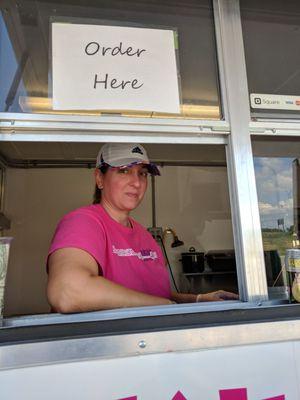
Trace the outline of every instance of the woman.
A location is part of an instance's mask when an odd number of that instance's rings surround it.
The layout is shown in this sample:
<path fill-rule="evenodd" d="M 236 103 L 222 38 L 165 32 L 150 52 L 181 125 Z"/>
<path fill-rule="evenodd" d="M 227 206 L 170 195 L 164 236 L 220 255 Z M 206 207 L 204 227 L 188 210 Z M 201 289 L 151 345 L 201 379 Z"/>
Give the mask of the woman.
<path fill-rule="evenodd" d="M 150 163 L 144 148 L 137 144 L 118 144 L 108 143 L 101 148 L 96 161 L 95 178 L 96 184 L 94 204 L 89 206 L 80 208 L 66 215 L 60 222 L 56 230 L 50 249 L 48 259 L 48 269 L 49 277 L 47 291 L 49 303 L 57 312 L 66 313 L 110 309 L 124 307 L 146 306 L 203 301 L 215 301 L 238 298 L 237 294 L 221 291 L 204 294 L 184 294 L 171 292 L 168 272 L 160 248 L 149 233 L 129 215 L 141 202 L 146 191 L 148 174 L 159 175 L 159 171 L 155 164 Z"/>

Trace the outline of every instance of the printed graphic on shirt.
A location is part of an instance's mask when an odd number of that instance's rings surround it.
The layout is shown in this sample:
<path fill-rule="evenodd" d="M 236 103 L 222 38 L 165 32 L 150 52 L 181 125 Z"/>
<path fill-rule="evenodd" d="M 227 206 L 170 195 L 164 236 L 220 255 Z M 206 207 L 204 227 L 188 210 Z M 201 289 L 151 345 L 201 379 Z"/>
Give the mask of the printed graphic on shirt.
<path fill-rule="evenodd" d="M 121 257 L 132 257 L 130 256 L 136 257 L 143 261 L 159 259 L 156 251 L 153 251 L 149 249 L 142 249 L 141 251 L 137 252 L 130 248 L 126 249 L 117 249 L 114 245 L 112 246 L 113 252 L 113 253 Z"/>

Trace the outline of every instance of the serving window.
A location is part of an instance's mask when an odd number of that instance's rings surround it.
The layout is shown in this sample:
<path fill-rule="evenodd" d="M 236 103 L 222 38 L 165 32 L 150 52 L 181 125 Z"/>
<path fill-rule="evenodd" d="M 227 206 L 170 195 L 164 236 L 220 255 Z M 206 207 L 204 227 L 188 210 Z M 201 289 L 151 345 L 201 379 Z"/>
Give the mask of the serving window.
<path fill-rule="evenodd" d="M 238 292 L 232 225 L 228 185 L 225 149 L 225 145 L 170 145 L 144 144 L 150 159 L 160 165 L 162 175 L 151 182 L 150 178 L 147 193 L 142 203 L 132 214 L 133 218 L 155 233 L 159 245 L 165 250 L 166 260 L 169 264 L 170 279 L 174 290 L 190 293 L 203 293 L 219 289 Z M 92 203 L 94 185 L 93 170 L 97 153 L 101 144 L 85 143 L 18 143 L 2 142 L 0 147 L 5 167 L 6 179 L 4 197 L 4 213 L 11 223 L 11 228 L 3 231 L 5 235 L 15 237 L 12 244 L 8 271 L 5 306 L 5 316 L 46 313 L 50 312 L 45 290 L 47 277 L 45 263 L 49 245 L 57 223 L 62 216 L 72 210 Z M 184 263 L 184 253 L 193 253 L 192 246 L 199 257 L 196 264 Z M 179 243 L 177 247 L 172 247 L 176 235 Z"/>
<path fill-rule="evenodd" d="M 181 2 L 166 1 L 162 2 L 156 1 L 149 3 L 144 1 L 136 2 L 128 0 L 124 1 L 88 1 L 74 0 L 67 2 L 22 0 L 24 1 L 1 1 L 0 26 L 1 33 L 0 42 L 1 72 L 0 77 L 0 111 L 16 113 L 29 113 L 87 115 L 117 114 L 122 116 L 212 119 L 222 119 L 218 81 L 212 2 L 208 0 Z M 157 29 L 170 29 L 174 31 L 174 44 L 176 52 L 180 107 L 177 112 L 168 115 L 167 111 L 130 109 L 123 110 L 109 109 L 101 110 L 101 107 L 93 110 L 82 109 L 70 110 L 53 109 L 52 72 L 53 61 L 52 57 L 51 28 L 54 21 L 103 26 L 121 26 Z M 88 49 L 90 59 L 95 50 L 96 45 L 102 51 L 103 44 L 96 41 Z M 127 52 L 131 57 L 134 51 L 127 48 Z M 96 76 L 97 82 L 105 78 Z M 83 65 L 81 78 L 85 77 Z M 119 81 L 113 84 L 115 91 Z M 118 53 L 126 52 L 123 47 Z M 76 67 L 76 61 L 69 72 Z M 134 90 L 140 85 L 136 82 Z M 67 90 L 65 83 L 63 88 Z"/>
<path fill-rule="evenodd" d="M 294 298 L 292 291 L 293 283 L 296 284 L 295 277 L 298 268 L 296 259 L 299 246 L 299 165 L 300 143 L 299 138 L 289 138 L 279 137 L 275 138 L 265 137 L 253 137 L 252 142 L 257 189 L 264 251 L 267 280 L 270 299 L 279 298 L 295 302 L 300 300 Z M 285 257 L 290 254 L 295 254 L 295 270 L 289 271 L 289 258 Z M 294 249 L 295 253 L 289 253 Z"/>

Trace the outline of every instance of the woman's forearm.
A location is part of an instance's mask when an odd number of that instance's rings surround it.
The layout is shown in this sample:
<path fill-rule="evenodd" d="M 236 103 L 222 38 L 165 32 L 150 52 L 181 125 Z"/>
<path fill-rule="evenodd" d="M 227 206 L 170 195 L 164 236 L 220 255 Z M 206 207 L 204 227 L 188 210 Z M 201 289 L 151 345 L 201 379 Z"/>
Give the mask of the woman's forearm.
<path fill-rule="evenodd" d="M 216 291 L 207 293 L 195 294 L 182 293 L 172 292 L 172 294 L 171 299 L 176 302 L 179 303 L 183 303 L 204 302 L 218 301 L 231 300 L 237 300 L 239 299 L 239 295 L 235 293 L 229 292 L 222 290 L 218 290 Z"/>
<path fill-rule="evenodd" d="M 106 309 L 124 307 L 149 306 L 156 305 L 171 304 L 170 299 L 154 296 L 130 289 L 123 286 L 115 283 L 102 277 L 92 277 L 93 282 L 91 283 L 94 287 L 95 291 L 95 300 L 100 300 L 101 304 L 103 308 L 101 309 Z"/>
<path fill-rule="evenodd" d="M 171 296 L 171 300 L 176 302 L 177 303 L 191 303 L 196 302 L 197 295 L 188 293 L 184 293 L 172 292 Z"/>
<path fill-rule="evenodd" d="M 74 280 L 62 290 L 52 297 L 48 296 L 52 305 L 56 311 L 63 313 L 81 312 L 95 310 L 103 310 L 117 308 L 162 305 L 172 304 L 171 300 L 166 298 L 158 297 L 146 294 L 133 290 L 127 288 L 110 281 L 102 277 L 96 276 L 89 276 L 84 279 L 84 282 L 81 276 L 78 286 Z"/>

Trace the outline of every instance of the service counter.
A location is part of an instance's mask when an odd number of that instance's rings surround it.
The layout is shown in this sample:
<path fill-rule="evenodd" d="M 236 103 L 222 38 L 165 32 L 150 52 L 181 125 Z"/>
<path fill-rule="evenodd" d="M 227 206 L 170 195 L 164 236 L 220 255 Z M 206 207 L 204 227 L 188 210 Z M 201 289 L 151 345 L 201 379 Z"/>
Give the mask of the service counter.
<path fill-rule="evenodd" d="M 49 398 L 54 395 L 59 398 L 94 399 L 96 393 L 101 392 L 100 399 L 144 399 L 151 398 L 194 399 L 199 390 L 206 395 L 219 393 L 219 399 L 235 399 L 224 395 L 245 395 L 239 399 L 247 400 L 247 390 L 264 395 L 269 394 L 268 400 L 297 399 L 298 387 L 298 365 L 300 350 L 300 305 L 249 304 L 238 302 L 228 302 L 211 305 L 205 304 L 155 307 L 64 315 L 54 314 L 15 317 L 4 319 L 4 325 L 0 330 L 0 383 L 6 400 L 20 393 L 25 393 L 28 399 Z M 45 391 L 46 382 L 51 382 L 51 391 Z M 158 380 L 154 388 L 152 379 Z M 18 383 L 18 387 L 12 384 L 15 379 Z M 161 395 L 156 394 L 157 389 L 161 391 Z"/>

